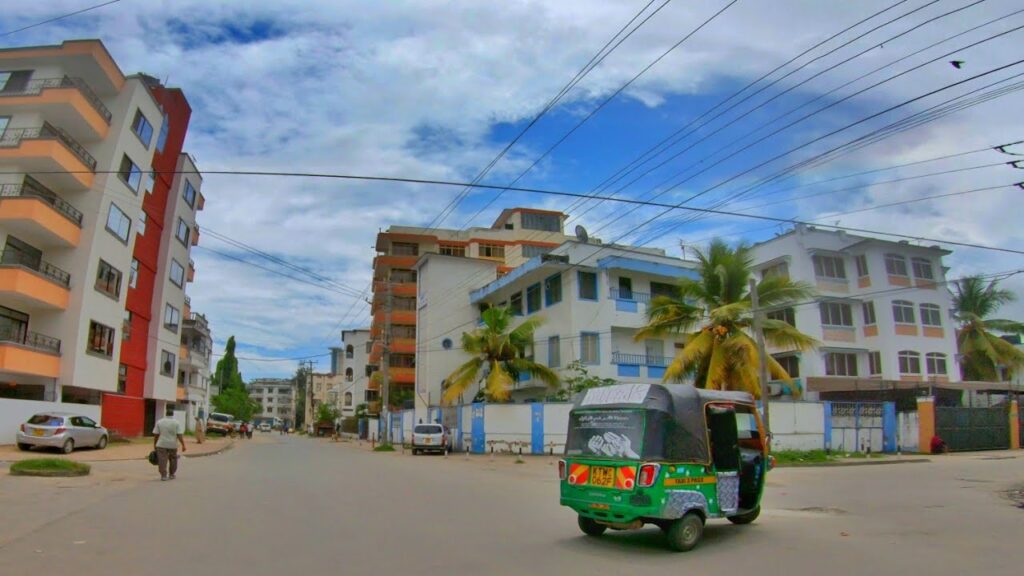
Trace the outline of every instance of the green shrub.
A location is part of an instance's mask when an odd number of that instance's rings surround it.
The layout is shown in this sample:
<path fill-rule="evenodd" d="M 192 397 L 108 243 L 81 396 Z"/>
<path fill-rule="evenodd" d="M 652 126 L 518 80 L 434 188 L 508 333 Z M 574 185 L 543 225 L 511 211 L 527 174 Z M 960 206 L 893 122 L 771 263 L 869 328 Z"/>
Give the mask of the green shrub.
<path fill-rule="evenodd" d="M 42 458 L 25 460 L 12 464 L 10 468 L 10 474 L 28 476 L 83 476 L 89 474 L 91 470 L 90 465 L 59 458 Z"/>

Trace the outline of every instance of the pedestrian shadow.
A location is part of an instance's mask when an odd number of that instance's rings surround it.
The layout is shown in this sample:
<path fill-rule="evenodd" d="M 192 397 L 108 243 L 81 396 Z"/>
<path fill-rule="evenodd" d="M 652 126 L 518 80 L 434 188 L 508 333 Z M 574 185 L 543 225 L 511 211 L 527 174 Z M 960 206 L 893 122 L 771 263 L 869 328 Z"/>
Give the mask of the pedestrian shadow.
<path fill-rule="evenodd" d="M 569 551 L 591 554 L 608 553 L 608 557 L 617 557 L 621 554 L 630 552 L 647 554 L 656 553 L 676 554 L 668 547 L 664 533 L 658 527 L 647 526 L 642 529 L 619 531 L 608 530 L 605 534 L 599 537 L 590 537 L 577 532 L 578 536 L 567 537 L 557 541 L 557 545 Z M 712 521 L 705 525 L 701 540 L 695 550 L 724 548 L 753 543 L 757 537 L 758 525 L 735 526 L 727 522 Z"/>

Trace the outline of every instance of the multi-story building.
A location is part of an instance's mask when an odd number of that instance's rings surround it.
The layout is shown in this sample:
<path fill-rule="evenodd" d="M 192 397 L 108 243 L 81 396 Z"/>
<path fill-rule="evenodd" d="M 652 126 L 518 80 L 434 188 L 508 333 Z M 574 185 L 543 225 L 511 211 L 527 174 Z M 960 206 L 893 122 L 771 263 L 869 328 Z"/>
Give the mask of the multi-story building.
<path fill-rule="evenodd" d="M 320 405 L 326 403 L 337 407 L 337 397 L 339 385 L 343 379 L 341 374 L 327 373 L 312 373 L 309 384 L 306 390 L 304 412 L 306 425 L 310 426 L 316 423 L 316 415 Z"/>
<path fill-rule="evenodd" d="M 175 403 L 179 334 L 186 293 L 174 261 L 183 267 L 188 261 L 188 250 L 198 239 L 194 212 L 202 207 L 197 174 L 178 174 L 183 165 L 192 168 L 181 151 L 191 112 L 183 93 L 144 75 L 124 76 L 100 41 L 69 41 L 60 45 L 0 50 L 0 239 L 4 244 L 0 273 L 0 372 L 7 383 L 2 396 L 102 406 L 102 422 L 125 436 L 146 432 L 167 403 Z M 185 235 L 180 248 L 174 246 Z"/>
<path fill-rule="evenodd" d="M 265 419 L 280 419 L 287 427 L 295 424 L 295 405 L 296 395 L 295 382 L 290 379 L 271 379 L 256 379 L 250 382 L 248 386 L 251 398 L 260 404 L 260 411 L 256 418 Z"/>
<path fill-rule="evenodd" d="M 179 407 L 185 408 L 185 417 L 189 431 L 194 429 L 196 418 L 204 419 L 209 413 L 212 337 L 206 316 L 192 311 L 189 316 L 183 320 L 179 358 L 177 398 Z"/>
<path fill-rule="evenodd" d="M 377 366 L 370 363 L 369 358 L 373 343 L 369 329 L 342 330 L 343 348 L 338 349 L 336 368 L 337 373 L 342 375 L 337 395 L 341 417 L 354 417 L 357 406 L 362 403 L 367 403 L 370 410 L 374 412 L 379 411 L 379 390 L 368 390 L 370 379 Z"/>
<path fill-rule="evenodd" d="M 389 380 L 394 399 L 410 396 L 416 382 L 416 359 L 417 261 L 423 254 L 438 254 L 484 262 L 490 271 L 477 280 L 493 279 L 495 273 L 504 274 L 530 259 L 545 253 L 568 239 L 563 233 L 565 215 L 559 212 L 522 208 L 505 209 L 490 228 L 472 228 L 461 230 L 392 226 L 377 235 L 376 246 L 378 254 L 373 263 L 374 273 L 371 334 L 372 339 L 370 363 L 380 366 L 383 358 L 385 333 L 390 334 L 390 353 Z M 369 384 L 369 390 L 380 390 L 380 378 L 373 378 Z"/>
<path fill-rule="evenodd" d="M 417 410 L 440 403 L 447 376 L 470 357 L 461 349 L 461 334 L 479 326 L 482 311 L 493 306 L 509 307 L 517 318 L 541 317 L 544 321 L 534 334 L 534 344 L 527 354 L 536 361 L 564 374 L 564 368 L 577 361 L 590 375 L 627 382 L 660 382 L 677 348 L 682 345 L 681 337 L 636 341 L 636 330 L 645 325 L 646 309 L 653 296 L 671 293 L 681 278 L 697 276 L 694 263 L 665 255 L 663 250 L 567 241 L 566 242 L 544 255 L 534 257 L 499 278 L 496 263 L 434 254 L 424 255 L 417 264 L 419 296 L 416 345 L 420 356 L 416 366 Z M 516 401 L 540 399 L 551 393 L 543 384 L 522 373 L 511 394 Z M 469 402 L 478 390 L 474 389 L 463 400 Z"/>
<path fill-rule="evenodd" d="M 871 397 L 877 393 L 887 397 L 912 394 L 912 388 L 960 381 L 951 292 L 947 288 L 942 258 L 951 253 L 936 246 L 921 246 L 858 236 L 801 225 L 753 248 L 758 278 L 779 274 L 808 283 L 818 292 L 813 301 L 769 312 L 767 316 L 788 322 L 821 343 L 814 351 L 769 350 L 775 358 L 804 386 L 809 398 Z"/>

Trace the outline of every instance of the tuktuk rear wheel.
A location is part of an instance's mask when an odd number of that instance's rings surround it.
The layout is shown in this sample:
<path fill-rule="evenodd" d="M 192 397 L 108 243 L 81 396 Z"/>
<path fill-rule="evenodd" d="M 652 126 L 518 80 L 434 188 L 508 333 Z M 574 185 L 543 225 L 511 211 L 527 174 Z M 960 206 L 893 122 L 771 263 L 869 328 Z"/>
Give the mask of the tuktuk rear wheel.
<path fill-rule="evenodd" d="M 743 525 L 752 523 L 758 518 L 760 511 L 760 505 L 745 513 L 728 517 L 728 520 L 734 524 L 739 525 Z"/>
<path fill-rule="evenodd" d="M 602 536 L 608 527 L 590 518 L 580 515 L 582 516 L 578 516 L 578 525 L 582 532 L 589 536 L 596 537 Z"/>
<path fill-rule="evenodd" d="M 704 520 L 697 512 L 689 512 L 670 526 L 666 533 L 666 537 L 669 547 L 676 551 L 685 552 L 693 549 L 699 542 L 703 532 Z"/>

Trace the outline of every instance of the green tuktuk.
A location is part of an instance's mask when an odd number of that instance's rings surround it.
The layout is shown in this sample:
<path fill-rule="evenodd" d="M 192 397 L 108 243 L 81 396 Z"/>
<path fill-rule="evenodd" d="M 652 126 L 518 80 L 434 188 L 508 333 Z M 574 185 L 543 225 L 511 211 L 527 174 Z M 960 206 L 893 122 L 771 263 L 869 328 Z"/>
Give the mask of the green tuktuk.
<path fill-rule="evenodd" d="M 689 385 L 623 384 L 591 389 L 577 396 L 570 416 L 564 461 L 559 461 L 560 503 L 576 511 L 580 529 L 589 536 L 600 536 L 609 528 L 618 530 L 635 529 L 651 523 L 665 531 L 670 548 L 685 552 L 698 544 L 706 519 L 726 518 L 735 524 L 748 524 L 758 518 L 766 473 L 770 469 L 764 430 L 753 398 L 747 393 L 700 390 Z"/>

